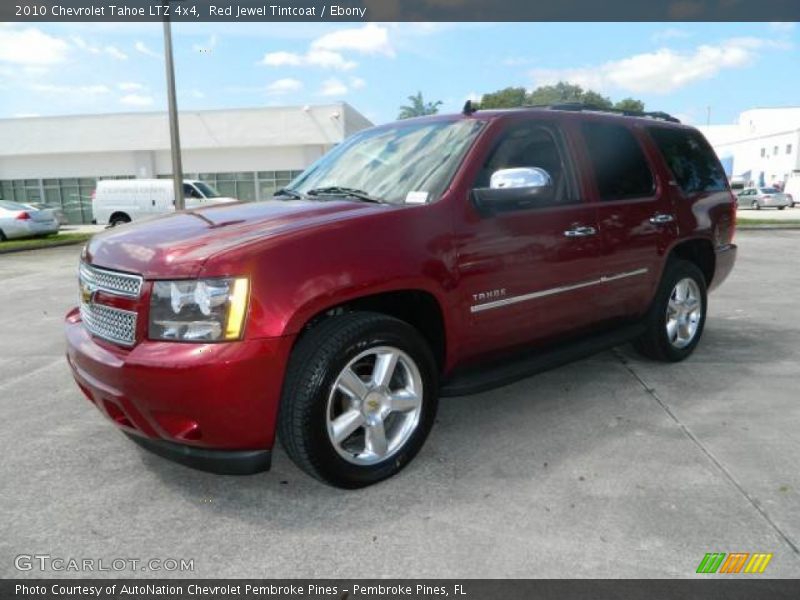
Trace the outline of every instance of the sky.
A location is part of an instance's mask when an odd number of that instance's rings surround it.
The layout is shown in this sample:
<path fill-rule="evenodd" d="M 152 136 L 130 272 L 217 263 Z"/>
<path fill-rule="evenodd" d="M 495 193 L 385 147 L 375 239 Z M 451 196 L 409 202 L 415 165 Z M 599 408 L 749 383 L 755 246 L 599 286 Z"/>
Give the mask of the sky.
<path fill-rule="evenodd" d="M 179 109 L 190 110 L 347 102 L 377 124 L 393 120 L 409 95 L 421 91 L 426 101 L 443 101 L 441 112 L 458 112 L 466 99 L 509 86 L 535 87 L 564 80 L 599 91 L 615 100 L 627 97 L 642 99 L 649 110 L 662 110 L 695 125 L 711 124 L 734 123 L 739 112 L 754 107 L 800 105 L 800 26 L 794 23 L 355 23 L 177 23 L 173 27 Z M 166 110 L 162 28 L 160 23 L 0 23 L 0 118 L 70 114 Z"/>

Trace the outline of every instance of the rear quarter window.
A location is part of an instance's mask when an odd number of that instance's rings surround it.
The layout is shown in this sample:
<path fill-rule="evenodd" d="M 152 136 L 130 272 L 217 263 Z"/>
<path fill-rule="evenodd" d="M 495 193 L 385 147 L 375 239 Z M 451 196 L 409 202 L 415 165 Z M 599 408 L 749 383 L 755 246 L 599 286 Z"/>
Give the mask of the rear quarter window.
<path fill-rule="evenodd" d="M 695 131 L 672 128 L 651 127 L 649 133 L 660 151 L 677 184 L 686 195 L 722 191 L 726 189 L 726 176 L 715 154 L 703 137 Z"/>
<path fill-rule="evenodd" d="M 582 131 L 592 165 L 600 198 L 605 201 L 652 196 L 654 189 L 654 178 L 638 141 L 627 127 L 615 124 L 586 122 L 582 124 Z"/>

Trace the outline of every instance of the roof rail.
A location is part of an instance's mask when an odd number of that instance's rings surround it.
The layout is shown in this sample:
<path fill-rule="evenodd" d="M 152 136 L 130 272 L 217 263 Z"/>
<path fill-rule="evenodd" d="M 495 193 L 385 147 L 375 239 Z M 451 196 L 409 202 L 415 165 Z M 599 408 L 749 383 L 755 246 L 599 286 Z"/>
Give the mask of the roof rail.
<path fill-rule="evenodd" d="M 577 102 L 568 102 L 564 103 L 543 105 L 531 105 L 523 107 L 525 108 L 543 108 L 552 110 L 571 111 L 576 111 L 580 112 L 584 111 L 599 112 L 603 112 L 625 116 L 650 118 L 660 120 L 676 123 L 680 123 L 680 120 L 665 112 L 659 111 L 646 112 L 612 108 L 605 108 L 594 105 Z"/>

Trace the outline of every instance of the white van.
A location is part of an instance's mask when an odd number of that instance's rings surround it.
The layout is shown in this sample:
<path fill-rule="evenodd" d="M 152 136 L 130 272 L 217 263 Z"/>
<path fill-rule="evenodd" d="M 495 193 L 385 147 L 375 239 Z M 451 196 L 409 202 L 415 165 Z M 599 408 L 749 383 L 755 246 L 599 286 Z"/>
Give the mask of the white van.
<path fill-rule="evenodd" d="M 95 223 L 113 226 L 137 220 L 146 217 L 175 211 L 173 180 L 167 179 L 129 179 L 127 180 L 103 180 L 98 182 L 93 199 L 93 211 Z M 183 183 L 186 209 L 237 201 L 232 198 L 223 197 L 205 182 L 186 179 Z"/>
<path fill-rule="evenodd" d="M 788 176 L 785 182 L 783 191 L 785 195 L 791 196 L 790 203 L 790 208 L 800 204 L 800 171 L 792 171 Z"/>

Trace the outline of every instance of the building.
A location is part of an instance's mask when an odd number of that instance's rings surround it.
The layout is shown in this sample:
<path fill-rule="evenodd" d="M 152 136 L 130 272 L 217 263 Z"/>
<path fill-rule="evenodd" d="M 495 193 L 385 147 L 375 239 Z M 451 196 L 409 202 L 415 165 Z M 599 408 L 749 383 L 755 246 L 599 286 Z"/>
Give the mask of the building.
<path fill-rule="evenodd" d="M 699 127 L 711 144 L 725 167 L 729 177 L 733 180 L 758 185 L 771 185 L 782 182 L 794 171 L 800 171 L 800 107 L 782 107 L 778 108 L 756 108 L 742 112 L 739 116 L 737 123 L 729 125 L 714 125 Z"/>
<path fill-rule="evenodd" d="M 140 113 L 0 119 L 0 199 L 28 202 L 41 202 L 62 208 L 72 224 L 91 222 L 91 196 L 99 179 L 170 177 L 171 171 L 170 139 L 167 113 Z M 199 178 L 216 187 L 221 194 L 247 201 L 266 199 L 335 145 L 354 133 L 373 124 L 345 102 L 325 105 L 182 112 L 179 119 L 185 178 Z"/>

